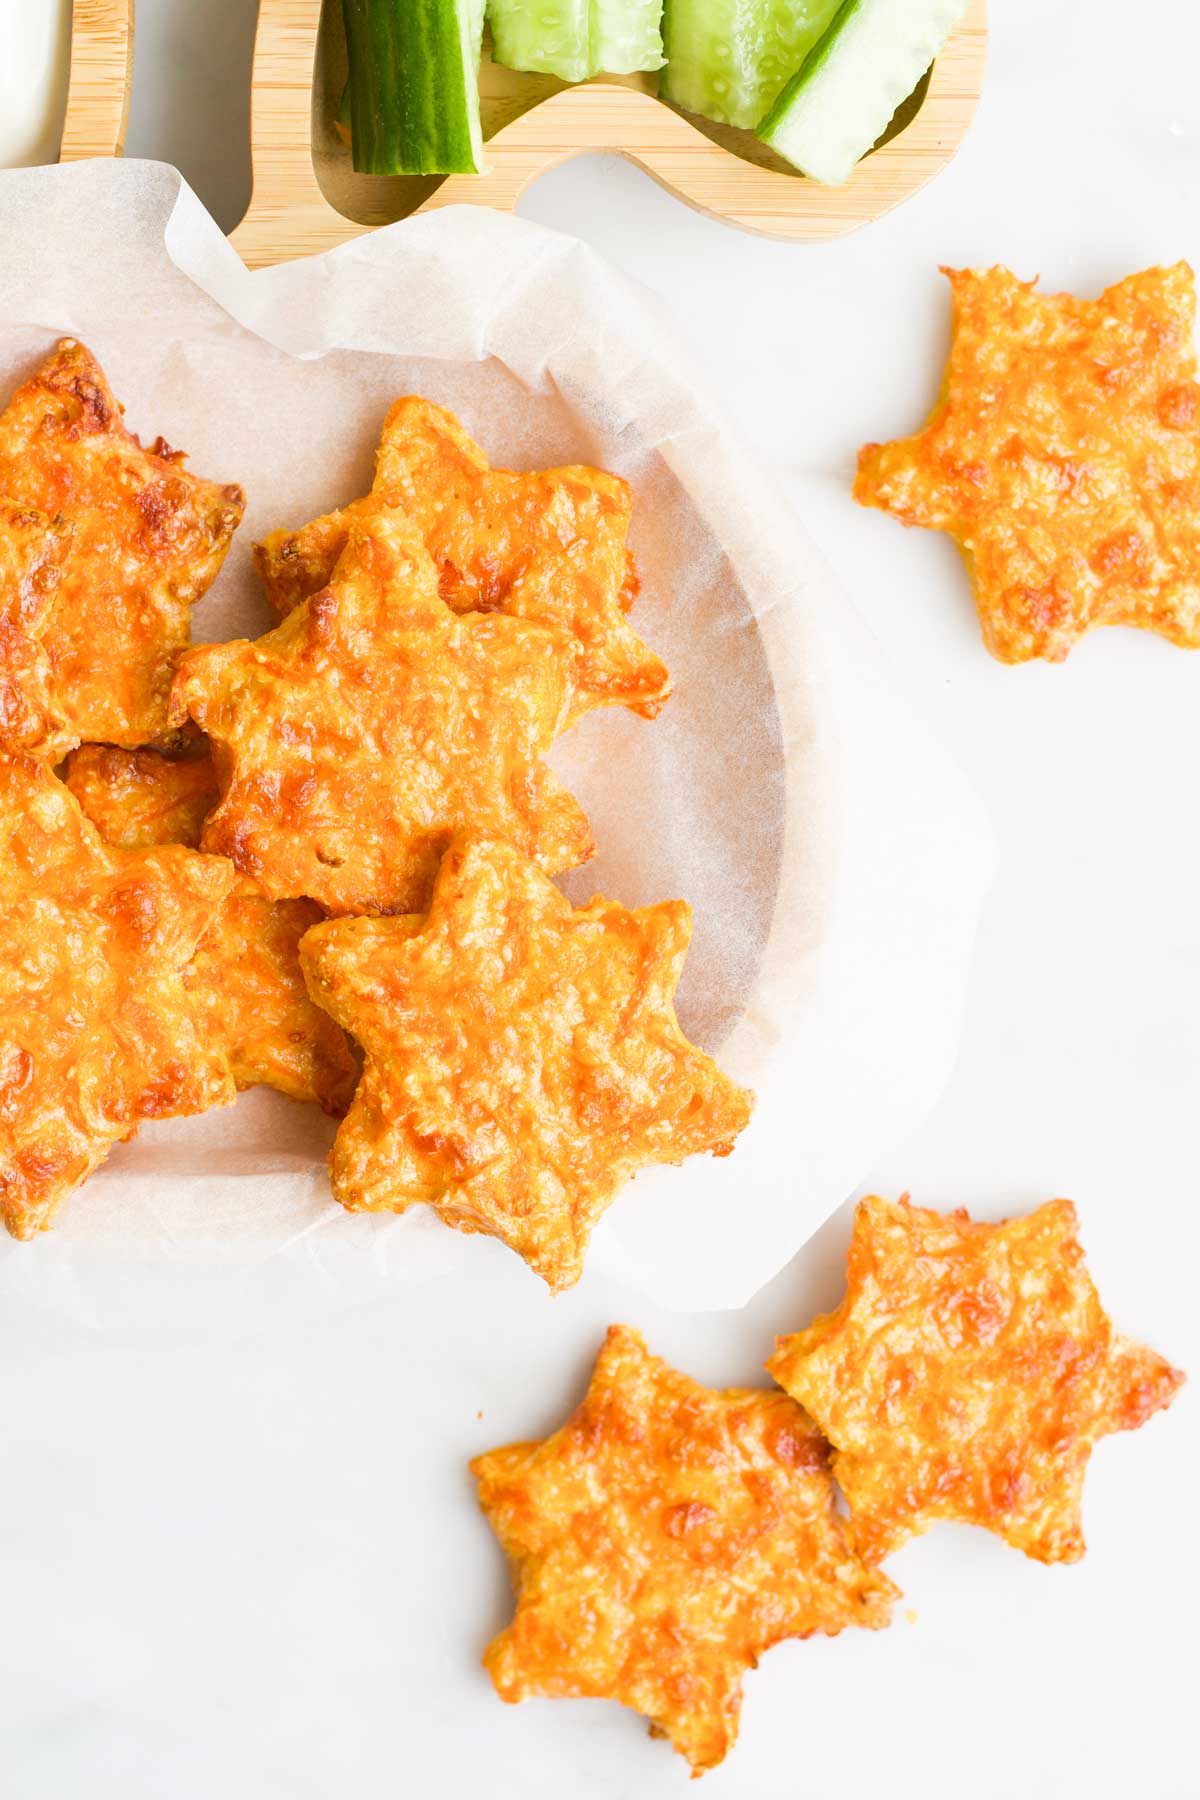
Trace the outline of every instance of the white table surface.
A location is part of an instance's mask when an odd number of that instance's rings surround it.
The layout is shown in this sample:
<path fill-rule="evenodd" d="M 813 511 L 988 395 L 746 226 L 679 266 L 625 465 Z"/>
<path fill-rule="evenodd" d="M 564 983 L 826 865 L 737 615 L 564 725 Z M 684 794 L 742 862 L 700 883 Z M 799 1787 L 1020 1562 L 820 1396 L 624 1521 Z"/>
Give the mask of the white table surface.
<path fill-rule="evenodd" d="M 1155 0 L 1136 18 L 1113 0 L 1002 0 L 981 114 L 954 167 L 898 214 L 839 245 L 790 247 L 739 236 L 691 213 L 619 160 L 584 161 L 549 176 L 526 198 L 527 215 L 582 236 L 664 298 L 741 426 L 790 473 L 796 504 L 873 626 L 913 704 L 936 722 L 986 796 L 1002 847 L 1000 873 L 984 917 L 959 1065 L 939 1109 L 873 1171 L 872 1188 L 997 1217 L 1062 1193 L 1078 1201 L 1093 1269 L 1118 1324 L 1199 1372 L 1200 1132 L 1200 660 L 1137 633 L 1100 634 L 1061 668 L 1002 669 L 982 653 L 965 578 L 950 544 L 853 507 L 848 489 L 856 445 L 915 427 L 931 400 L 947 338 L 947 297 L 937 264 L 1001 262 L 1086 294 L 1146 264 L 1200 256 L 1200 24 L 1191 0 Z M 32 1293 L 0 1319 L 0 1793 L 15 1800 L 381 1800 L 385 1796 L 681 1795 L 687 1769 L 631 1715 L 597 1703 L 498 1704 L 477 1662 L 508 1608 L 506 1576 L 464 1473 L 472 1451 L 552 1427 L 575 1400 L 607 1321 L 637 1323 L 657 1350 L 713 1383 L 753 1379 L 774 1332 L 796 1327 L 840 1292 L 848 1208 L 740 1315 L 672 1317 L 595 1278 L 554 1302 L 494 1257 L 447 1282 L 362 1304 L 288 1291 L 271 1267 L 215 1282 L 180 1273 L 114 1285 L 87 1329 Z M 779 1647 L 748 1680 L 740 1746 L 704 1793 L 757 1800 L 832 1793 L 932 1800 L 1200 1795 L 1194 1744 L 1200 1435 L 1195 1391 L 1170 1414 L 1098 1449 L 1087 1493 L 1088 1559 L 1074 1568 L 1040 1568 L 981 1532 L 942 1527 L 892 1561 L 906 1597 L 891 1632 Z M 131 151 L 176 161 L 226 225 L 245 200 L 245 79 L 254 8 L 247 0 L 141 0 Z"/>

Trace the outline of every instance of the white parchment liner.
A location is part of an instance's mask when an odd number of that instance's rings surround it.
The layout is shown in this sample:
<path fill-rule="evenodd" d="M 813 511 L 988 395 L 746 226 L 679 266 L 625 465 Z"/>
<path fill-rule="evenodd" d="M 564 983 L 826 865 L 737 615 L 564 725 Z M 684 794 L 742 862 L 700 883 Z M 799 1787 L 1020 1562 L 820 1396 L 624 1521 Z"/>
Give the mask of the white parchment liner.
<path fill-rule="evenodd" d="M 613 709 L 584 719 L 551 759 L 591 814 L 600 854 L 564 884 L 575 899 L 598 890 L 632 905 L 681 895 L 694 906 L 696 933 L 679 999 L 682 1024 L 758 1095 L 757 1113 L 731 1158 L 645 1171 L 618 1199 L 593 1239 L 589 1266 L 637 1286 L 661 1304 L 691 1308 L 738 1306 L 769 1278 L 936 1098 L 951 1067 L 976 920 L 991 866 L 990 837 L 968 784 L 904 703 L 848 601 L 763 470 L 721 417 L 656 305 L 578 242 L 480 209 L 454 209 L 376 233 L 319 258 L 249 275 L 176 172 L 150 163 L 95 163 L 0 175 L 0 399 L 63 332 L 81 336 L 101 358 L 134 430 L 184 446 L 197 473 L 246 487 L 249 513 L 224 572 L 194 618 L 197 638 L 257 635 L 271 624 L 249 562 L 251 540 L 277 524 L 296 524 L 363 491 L 388 400 L 411 390 L 453 407 L 497 463 L 520 468 L 586 460 L 624 473 L 636 491 L 633 544 L 645 582 L 633 622 L 671 666 L 676 694 L 653 724 Z M 503 1250 L 448 1231 L 424 1208 L 399 1219 L 348 1217 L 329 1200 L 323 1161 L 331 1130 L 318 1114 L 258 1089 L 229 1110 L 146 1128 L 65 1205 L 56 1228 L 33 1245 L 0 1244 L 0 1287 L 73 1279 L 111 1260 L 222 1262 L 288 1255 L 321 1276 L 413 1279 Z"/>

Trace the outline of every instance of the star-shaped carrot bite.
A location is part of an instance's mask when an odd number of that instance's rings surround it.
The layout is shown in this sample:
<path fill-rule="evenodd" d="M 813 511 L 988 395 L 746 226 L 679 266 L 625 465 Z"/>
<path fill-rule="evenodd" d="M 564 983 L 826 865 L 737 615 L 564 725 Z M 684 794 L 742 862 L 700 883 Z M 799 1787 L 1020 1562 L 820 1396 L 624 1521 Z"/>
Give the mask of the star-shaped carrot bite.
<path fill-rule="evenodd" d="M 868 1560 L 877 1560 L 936 1519 L 951 1519 L 985 1526 L 1037 1561 L 1075 1561 L 1085 1553 L 1080 1513 L 1084 1478 L 1094 1442 L 1111 1433 L 1138 1427 L 1170 1401 L 1184 1378 L 1159 1356 L 1119 1336 L 1101 1306 L 1078 1240 L 1076 1210 L 1067 1200 L 1048 1203 L 1029 1216 L 995 1224 L 970 1221 L 965 1211 L 944 1215 L 872 1196 L 857 1208 L 843 1304 L 798 1334 L 780 1339 L 767 1368 L 814 1419 L 836 1449 L 832 1468 L 850 1506 L 857 1543 Z"/>
<path fill-rule="evenodd" d="M 106 847 L 67 789 L 44 764 L 27 757 L 0 756 L 0 1218 L 15 1237 L 28 1238 L 47 1225 L 63 1198 L 144 1121 L 195 1112 L 232 1101 L 235 1093 L 224 1054 L 202 1032 L 182 975 L 236 879 L 228 863 L 177 846 L 127 854 Z"/>
<path fill-rule="evenodd" d="M 600 1352 L 586 1397 L 572 1419 L 542 1443 L 518 1443 L 482 1456 L 472 1464 L 482 1508 L 511 1562 L 518 1601 L 514 1621 L 488 1648 L 484 1662 L 502 1699 L 513 1703 L 532 1696 L 614 1698 L 650 1719 L 653 1735 L 667 1735 L 698 1775 L 718 1764 L 736 1740 L 744 1677 L 764 1652 L 784 1639 L 836 1634 L 848 1626 L 886 1627 L 897 1589 L 857 1555 L 835 1506 L 826 1445 L 809 1420 L 783 1394 L 751 1389 L 712 1391 L 651 1356 L 638 1332 L 613 1325 Z"/>
<path fill-rule="evenodd" d="M 361 511 L 385 504 L 403 509 L 418 527 L 437 568 L 441 596 L 457 611 L 500 611 L 569 632 L 578 650 L 575 715 L 602 704 L 622 704 L 650 718 L 658 712 L 671 690 L 667 668 L 644 644 L 624 617 L 639 591 L 636 568 L 626 548 L 632 501 L 628 483 L 606 471 L 580 466 L 522 473 L 496 469 L 451 413 L 417 396 L 396 400 L 383 427 L 372 495 L 297 531 L 276 531 L 254 550 L 270 603 L 283 614 L 329 582 L 352 520 Z"/>
<path fill-rule="evenodd" d="M 985 645 L 999 661 L 1062 660 L 1086 631 L 1101 625 L 1142 626 L 1182 646 L 1200 647 L 1200 399 L 1193 342 L 1195 296 L 1192 270 L 1181 264 L 1131 275 L 1091 303 L 1069 295 L 1043 296 L 1005 269 L 948 271 L 954 297 L 954 337 L 943 395 L 925 428 L 914 437 L 862 449 L 854 492 L 859 502 L 892 512 L 905 523 L 944 530 L 957 540 L 972 573 Z"/>
<path fill-rule="evenodd" d="M 500 1237 L 557 1291 L 579 1279 L 589 1233 L 622 1184 L 644 1164 L 677 1163 L 700 1151 L 726 1155 L 749 1116 L 752 1100 L 680 1032 L 672 1002 L 690 936 L 690 910 L 680 901 L 631 910 L 599 897 L 578 910 L 510 843 L 469 832 L 457 836 L 441 865 L 427 919 L 343 919 L 316 926 L 301 944 L 301 958 L 314 998 L 362 1043 L 365 1073 L 330 1158 L 334 1196 L 350 1210 L 403 1211 L 418 1201 L 431 1204 L 456 1228 Z"/>
<path fill-rule="evenodd" d="M 216 576 L 244 510 L 242 489 L 201 480 L 183 469 L 183 456 L 159 438 L 149 450 L 122 423 L 122 412 L 97 361 L 84 346 L 68 338 L 16 393 L 0 418 L 0 494 L 66 522 L 73 531 L 72 549 L 41 639 L 50 662 L 52 695 L 65 720 L 69 745 L 88 739 L 133 746 L 164 738 L 168 695 L 178 653 L 190 640 L 189 612 Z"/>
<path fill-rule="evenodd" d="M 54 761 L 74 742 L 53 691 L 53 676 L 44 641 L 70 541 L 70 529 L 62 520 L 52 521 L 36 510 L 0 498 L 0 751 L 33 753 Z"/>
<path fill-rule="evenodd" d="M 239 1090 L 263 1083 L 298 1101 L 315 1103 L 338 1118 L 347 1111 L 357 1078 L 357 1066 L 343 1031 L 310 998 L 299 966 L 298 945 L 305 932 L 324 915 L 310 900 L 269 901 L 252 881 L 242 878 L 222 905 L 182 977 L 206 1041 L 224 1051 Z M 205 819 L 217 800 L 217 781 L 208 751 L 173 759 L 151 749 L 132 751 L 86 744 L 67 758 L 66 784 L 107 843 L 125 850 L 168 844 L 198 845 Z"/>
<path fill-rule="evenodd" d="M 570 648 L 560 633 L 505 615 L 455 615 L 438 596 L 434 566 L 414 528 L 401 513 L 386 509 L 355 517 L 333 581 L 260 641 L 198 647 L 181 664 L 172 702 L 175 723 L 189 713 L 213 741 L 223 798 L 204 829 L 203 848 L 226 854 L 272 898 L 312 897 L 330 912 L 406 912 L 426 906 L 437 865 L 455 827 L 469 823 L 505 834 L 552 874 L 586 860 L 593 848 L 586 816 L 541 760 L 564 725 L 572 693 Z"/>

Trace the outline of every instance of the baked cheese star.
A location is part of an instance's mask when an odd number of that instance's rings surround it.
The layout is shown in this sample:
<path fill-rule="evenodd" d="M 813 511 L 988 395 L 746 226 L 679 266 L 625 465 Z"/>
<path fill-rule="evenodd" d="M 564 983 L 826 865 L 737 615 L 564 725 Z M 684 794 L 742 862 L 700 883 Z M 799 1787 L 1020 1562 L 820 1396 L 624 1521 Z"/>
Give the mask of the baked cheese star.
<path fill-rule="evenodd" d="M 45 764 L 25 756 L 0 756 L 0 1218 L 15 1237 L 28 1238 L 49 1224 L 62 1199 L 101 1162 L 114 1143 L 133 1135 L 140 1123 L 232 1102 L 235 1092 L 224 1054 L 205 1035 L 184 984 L 183 973 L 237 878 L 229 863 L 177 846 L 123 854 L 105 845 L 68 790 Z"/>
<path fill-rule="evenodd" d="M 457 1229 L 493 1234 L 514 1249 L 556 1291 L 578 1280 L 590 1232 L 623 1183 L 644 1164 L 681 1162 L 694 1152 L 728 1153 L 748 1118 L 753 1101 L 681 1034 L 672 1005 L 690 934 L 690 910 L 680 901 L 631 910 L 599 897 L 577 910 L 512 843 L 466 831 L 455 838 L 440 867 L 427 919 L 342 919 L 315 926 L 301 944 L 301 959 L 314 997 L 363 1045 L 366 1069 L 330 1158 L 334 1196 L 350 1210 L 404 1211 L 416 1202 L 430 1203 Z"/>
<path fill-rule="evenodd" d="M 204 828 L 203 848 L 226 854 L 273 899 L 312 897 L 329 912 L 405 912 L 425 907 L 442 853 L 456 827 L 468 823 L 506 834 L 551 874 L 585 861 L 594 849 L 586 816 L 541 759 L 565 724 L 572 693 L 572 656 L 562 634 L 505 614 L 457 616 L 439 597 L 434 566 L 416 530 L 401 512 L 385 509 L 355 516 L 332 583 L 292 612 L 274 632 L 256 641 L 202 646 L 185 656 L 175 684 L 172 717 L 177 725 L 189 714 L 212 740 L 223 797 Z"/>
<path fill-rule="evenodd" d="M 1026 1217 L 990 1224 L 871 1197 L 857 1209 L 848 1265 L 847 1292 L 838 1310 L 779 1342 L 767 1369 L 813 1418 L 834 1447 L 833 1471 L 850 1507 L 857 1543 L 868 1560 L 877 1560 L 939 1518 L 983 1525 L 1037 1561 L 1077 1561 L 1085 1551 L 1080 1508 L 1086 1469 L 1095 1441 L 1111 1433 L 1136 1428 L 1171 1400 L 1184 1378 L 1158 1355 L 1119 1336 L 1102 1308 L 1078 1239 L 1075 1207 L 1053 1200 Z"/>
<path fill-rule="evenodd" d="M 638 592 L 637 570 L 625 545 L 631 514 L 631 493 L 622 478 L 584 465 L 519 474 L 494 468 L 452 413 L 412 395 L 395 401 L 383 428 L 372 495 L 295 531 L 276 531 L 254 549 L 257 565 L 271 603 L 281 615 L 328 583 L 356 514 L 385 504 L 403 509 L 415 522 L 437 567 L 440 594 L 457 612 L 500 611 L 571 633 L 579 659 L 573 716 L 602 704 L 622 704 L 649 718 L 658 712 L 671 690 L 666 666 L 644 645 L 625 617 Z"/>
<path fill-rule="evenodd" d="M 271 902 L 250 879 L 240 878 L 200 942 L 182 977 L 206 1041 L 223 1049 L 239 1090 L 263 1083 L 298 1101 L 314 1103 L 338 1118 L 347 1112 L 357 1078 L 357 1065 L 343 1031 L 310 998 L 299 966 L 298 945 L 305 932 L 324 916 L 318 906 L 304 899 Z M 71 754 L 64 769 L 67 785 L 107 843 L 125 850 L 175 843 L 197 847 L 207 815 L 217 802 L 217 781 L 208 751 L 173 759 L 151 749 L 133 751 L 87 744 Z"/>
<path fill-rule="evenodd" d="M 835 1506 L 825 1443 L 804 1413 L 782 1394 L 750 1389 L 712 1391 L 651 1356 L 637 1331 L 613 1325 L 600 1352 L 586 1397 L 572 1419 L 542 1443 L 516 1443 L 473 1462 L 481 1506 L 511 1562 L 518 1603 L 514 1620 L 486 1651 L 485 1664 L 502 1699 L 513 1703 L 532 1696 L 614 1698 L 649 1718 L 653 1735 L 667 1735 L 698 1775 L 719 1763 L 736 1740 L 744 1675 L 767 1649 L 786 1639 L 836 1634 L 848 1626 L 886 1627 L 897 1589 L 857 1555 Z"/>
<path fill-rule="evenodd" d="M 159 438 L 149 450 L 122 423 L 122 411 L 93 355 L 80 343 L 65 338 L 39 370 L 17 390 L 0 419 L 0 494 L 66 522 L 73 534 L 70 554 L 40 638 L 51 669 L 51 695 L 65 722 L 65 748 L 86 739 L 133 746 L 163 739 L 167 731 L 167 699 L 176 660 L 190 636 L 190 608 L 208 590 L 221 565 L 246 504 L 240 487 L 203 481 L 183 468 L 183 455 Z"/>
<path fill-rule="evenodd" d="M 943 394 L 924 429 L 913 437 L 861 450 L 854 494 L 861 503 L 892 512 L 905 523 L 944 530 L 957 540 L 972 573 L 985 645 L 999 661 L 1062 660 L 1086 631 L 1101 625 L 1140 626 L 1188 648 L 1200 646 L 1200 399 L 1193 342 L 1195 295 L 1192 269 L 1182 264 L 1135 273 L 1090 303 L 1069 295 L 1043 296 L 1005 269 L 948 271 L 954 298 L 954 336 Z"/>

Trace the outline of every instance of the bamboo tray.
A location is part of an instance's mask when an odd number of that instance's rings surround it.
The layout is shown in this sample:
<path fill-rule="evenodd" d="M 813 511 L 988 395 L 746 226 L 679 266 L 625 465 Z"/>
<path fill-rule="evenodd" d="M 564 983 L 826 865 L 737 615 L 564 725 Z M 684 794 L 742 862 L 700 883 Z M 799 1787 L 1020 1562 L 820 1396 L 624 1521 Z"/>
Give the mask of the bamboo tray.
<path fill-rule="evenodd" d="M 914 193 L 952 158 L 971 120 L 981 91 L 986 53 L 986 0 L 974 0 L 926 79 L 898 114 L 887 140 L 860 163 L 846 187 L 824 188 L 797 175 L 749 134 L 695 121 L 656 99 L 653 77 L 608 78 L 569 88 L 547 76 L 513 74 L 484 61 L 481 84 L 489 173 L 427 180 L 357 176 L 331 125 L 344 75 L 344 47 L 336 5 L 321 30 L 322 0 L 260 0 L 252 83 L 251 125 L 252 199 L 231 240 L 251 268 L 316 253 L 398 218 L 452 204 L 474 203 L 513 211 L 526 187 L 541 173 L 576 155 L 605 150 L 624 156 L 697 210 L 747 230 L 783 239 L 818 240 L 837 237 L 879 217 Z M 71 73 L 62 158 L 121 153 L 132 68 L 134 0 L 76 0 Z"/>

